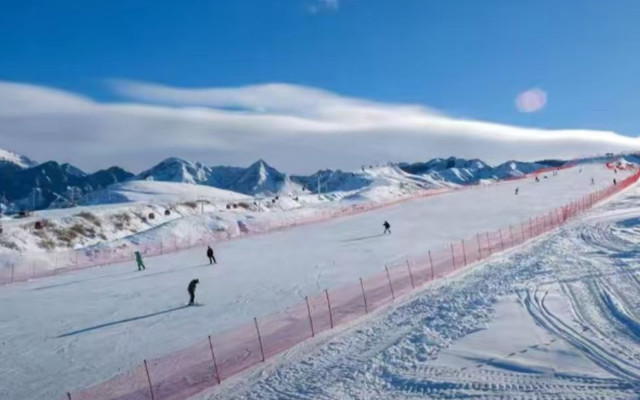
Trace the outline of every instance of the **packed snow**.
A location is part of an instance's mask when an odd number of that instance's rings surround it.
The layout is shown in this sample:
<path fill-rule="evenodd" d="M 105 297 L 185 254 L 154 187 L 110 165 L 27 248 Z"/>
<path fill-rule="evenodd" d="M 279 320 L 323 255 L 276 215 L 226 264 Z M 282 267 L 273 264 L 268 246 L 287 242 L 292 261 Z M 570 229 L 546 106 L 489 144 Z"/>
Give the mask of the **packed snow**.
<path fill-rule="evenodd" d="M 113 185 L 108 188 L 101 191 L 95 192 L 88 196 L 86 200 L 86 204 L 103 204 L 116 203 L 139 202 L 162 204 L 201 200 L 207 200 L 210 202 L 222 202 L 247 200 L 251 197 L 239 193 L 202 185 L 186 183 L 167 182 L 159 181 L 134 180 Z"/>
<path fill-rule="evenodd" d="M 195 397 L 199 400 L 230 399 L 407 399 L 497 398 L 520 399 L 560 398 L 565 399 L 637 399 L 640 395 L 640 277 L 638 268 L 640 237 L 640 187 L 634 186 L 581 218 L 523 247 L 501 255 L 464 273 L 433 283 L 398 307 L 384 310 L 352 327 L 318 337 L 243 375 L 231 379 L 219 387 Z"/>
<path fill-rule="evenodd" d="M 213 245 L 219 265 L 211 266 L 206 262 L 205 249 L 201 248 L 147 259 L 147 271 L 137 272 L 131 263 L 109 266 L 7 286 L 0 289 L 0 307 L 3 311 L 0 321 L 0 398 L 16 399 L 57 398 L 60 394 L 97 383 L 131 367 L 145 358 L 154 358 L 185 347 L 211 333 L 229 329 L 252 318 L 280 310 L 328 287 L 336 287 L 379 272 L 386 265 L 419 254 L 481 231 L 503 227 L 554 208 L 578 197 L 609 185 L 614 174 L 600 163 L 565 170 L 538 183 L 531 179 L 478 187 L 415 200 L 366 213 Z M 469 326 L 475 324 L 474 307 L 479 307 L 489 320 L 484 298 L 493 288 L 478 286 L 475 296 L 470 296 L 479 281 L 469 280 L 467 296 L 450 303 L 439 317 L 460 313 L 463 306 L 469 306 L 469 316 L 441 322 L 459 326 L 459 333 L 445 332 L 444 337 L 463 336 Z M 196 298 L 203 307 L 182 308 L 187 301 L 186 284 L 195 277 L 201 279 Z M 393 235 L 381 236 L 383 220 L 391 221 Z M 186 219 L 179 229 L 188 231 L 190 224 Z M 437 300 L 435 296 L 425 301 L 424 307 Z M 395 329 L 399 339 L 405 330 Z M 417 332 L 418 337 L 427 338 L 426 334 Z M 628 172 L 619 172 L 621 180 Z M 517 186 L 521 194 L 513 195 Z M 591 177 L 595 178 L 595 185 L 590 184 Z M 314 389 L 310 379 L 309 390 Z"/>

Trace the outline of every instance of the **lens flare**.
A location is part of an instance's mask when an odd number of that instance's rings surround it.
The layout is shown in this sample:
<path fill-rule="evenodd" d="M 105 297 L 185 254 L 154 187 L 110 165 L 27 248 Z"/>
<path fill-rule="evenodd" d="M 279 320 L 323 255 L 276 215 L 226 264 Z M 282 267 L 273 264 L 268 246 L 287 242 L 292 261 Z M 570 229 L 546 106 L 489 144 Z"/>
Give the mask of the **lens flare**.
<path fill-rule="evenodd" d="M 535 112 L 539 111 L 544 108 L 547 102 L 547 96 L 546 92 L 539 88 L 532 88 L 521 93 L 517 96 L 515 101 L 516 107 L 518 111 L 528 113 Z"/>

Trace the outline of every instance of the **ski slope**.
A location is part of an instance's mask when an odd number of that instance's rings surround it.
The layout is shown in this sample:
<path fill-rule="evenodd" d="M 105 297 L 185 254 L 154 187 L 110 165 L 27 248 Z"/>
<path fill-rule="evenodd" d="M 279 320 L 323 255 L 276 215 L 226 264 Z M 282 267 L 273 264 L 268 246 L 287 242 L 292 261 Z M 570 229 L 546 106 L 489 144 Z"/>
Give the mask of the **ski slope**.
<path fill-rule="evenodd" d="M 640 187 L 634 186 L 582 218 L 520 249 L 497 257 L 465 273 L 435 283 L 399 307 L 382 312 L 343 332 L 325 335 L 306 345 L 293 349 L 280 358 L 195 398 L 201 400 L 226 399 L 411 399 L 492 398 L 521 399 L 559 398 L 564 399 L 637 399 L 640 395 L 640 217 Z"/>
<path fill-rule="evenodd" d="M 112 265 L 0 288 L 0 399 L 57 398 L 66 392 L 91 385 L 126 370 L 143 359 L 156 357 L 185 347 L 210 333 L 229 329 L 254 317 L 280 310 L 328 287 L 336 287 L 379 272 L 385 265 L 413 255 L 419 255 L 475 233 L 507 226 L 556 207 L 611 183 L 614 174 L 598 163 L 565 170 L 538 183 L 531 179 L 488 185 L 412 201 L 367 213 L 223 243 L 215 247 L 218 266 L 206 264 L 205 249 L 197 249 L 146 259 L 147 270 L 139 273 L 132 264 Z M 201 279 L 196 298 L 202 307 L 184 308 L 187 299 L 186 286 L 193 277 Z M 391 222 L 393 235 L 381 236 L 383 220 Z M 628 173 L 621 171 L 615 176 L 621 181 Z M 520 189 L 519 196 L 513 195 L 516 187 Z M 466 325 L 457 320 L 462 330 Z"/>

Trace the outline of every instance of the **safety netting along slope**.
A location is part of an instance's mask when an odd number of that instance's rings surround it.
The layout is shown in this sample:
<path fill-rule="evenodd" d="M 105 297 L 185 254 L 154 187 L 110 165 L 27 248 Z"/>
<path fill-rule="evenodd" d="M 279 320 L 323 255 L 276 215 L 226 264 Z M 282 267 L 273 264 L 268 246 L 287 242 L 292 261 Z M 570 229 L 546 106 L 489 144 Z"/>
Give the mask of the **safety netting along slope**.
<path fill-rule="evenodd" d="M 306 297 L 305 301 L 282 312 L 254 319 L 225 333 L 213 334 L 182 350 L 156 359 L 144 360 L 136 367 L 93 387 L 66 394 L 67 399 L 89 399 L 150 400 L 184 399 L 220 383 L 224 380 L 264 361 L 320 333 L 356 320 L 420 288 L 426 284 L 462 269 L 472 266 L 496 253 L 515 247 L 557 228 L 601 201 L 616 194 L 637 182 L 640 177 L 639 171 L 619 182 L 589 194 L 548 212 L 491 232 L 483 232 L 450 244 L 444 248 L 429 251 L 419 257 L 412 257 L 399 264 L 388 266 L 381 273 L 339 288 L 326 290 L 313 296 Z"/>

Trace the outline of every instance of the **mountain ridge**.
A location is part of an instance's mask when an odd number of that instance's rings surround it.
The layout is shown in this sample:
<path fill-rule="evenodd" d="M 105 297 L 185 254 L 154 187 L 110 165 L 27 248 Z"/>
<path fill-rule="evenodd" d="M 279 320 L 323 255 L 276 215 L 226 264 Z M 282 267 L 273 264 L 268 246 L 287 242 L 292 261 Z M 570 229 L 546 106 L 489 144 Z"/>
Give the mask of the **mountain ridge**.
<path fill-rule="evenodd" d="M 423 162 L 390 164 L 382 167 L 370 167 L 355 171 L 324 169 L 309 175 L 289 175 L 278 170 L 261 158 L 247 167 L 221 166 L 211 166 L 177 157 L 169 157 L 139 174 L 133 174 L 117 166 L 112 167 L 89 174 L 68 163 L 60 164 L 55 161 L 49 161 L 39 164 L 21 155 L 0 149 L 0 185 L 3 189 L 0 199 L 5 209 L 16 212 L 23 209 L 37 209 L 70 206 L 91 193 L 125 181 L 148 180 L 203 185 L 251 196 L 275 196 L 282 194 L 323 193 L 356 191 L 378 184 L 415 185 L 426 188 L 439 186 L 472 184 L 487 180 L 499 180 L 522 176 L 542 168 L 559 167 L 568 162 L 563 160 L 545 160 L 530 162 L 511 160 L 492 167 L 480 159 L 467 159 L 454 157 L 436 158 Z"/>

